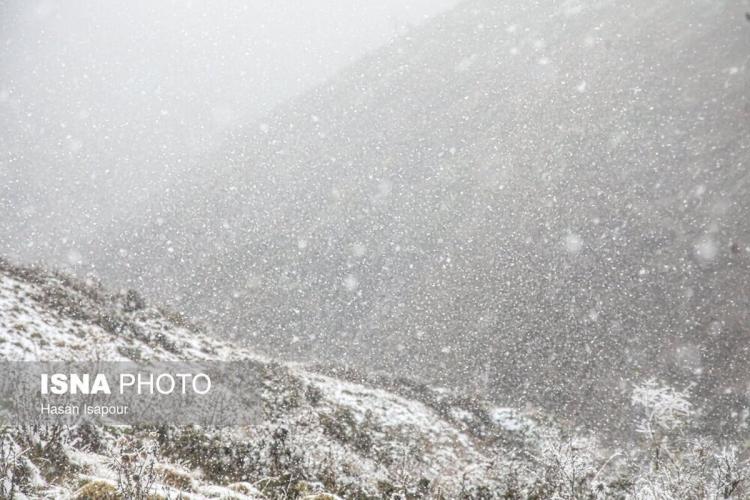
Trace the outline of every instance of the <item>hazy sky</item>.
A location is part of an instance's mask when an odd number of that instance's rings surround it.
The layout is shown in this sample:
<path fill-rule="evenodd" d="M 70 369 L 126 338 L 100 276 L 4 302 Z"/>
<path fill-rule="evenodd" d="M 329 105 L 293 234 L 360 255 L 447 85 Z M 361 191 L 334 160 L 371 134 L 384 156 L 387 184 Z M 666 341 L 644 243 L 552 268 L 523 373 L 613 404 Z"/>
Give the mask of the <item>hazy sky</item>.
<path fill-rule="evenodd" d="M 455 0 L 419 0 L 409 1 L 323 0 L 312 2 L 297 0 L 271 0 L 208 2 L 176 1 L 157 2 L 147 1 L 60 2 L 11 2 L 3 11 L 0 96 L 6 106 L 10 101 L 43 114 L 68 113 L 68 125 L 85 115 L 101 120 L 159 123 L 170 122 L 175 129 L 189 128 L 196 137 L 240 119 L 243 113 L 267 110 L 271 105 L 327 77 L 337 69 L 391 38 L 396 32 L 454 4 Z"/>
<path fill-rule="evenodd" d="M 21 237 L 30 257 L 47 258 L 40 246 L 51 240 L 80 238 L 79 225 L 96 235 L 97 225 L 115 213 L 127 212 L 166 188 L 192 156 L 216 147 L 223 133 L 238 124 L 246 124 L 277 104 L 324 80 L 338 69 L 391 39 L 396 33 L 458 3 L 454 0 L 318 0 L 314 2 L 300 0 L 156 1 L 41 1 L 13 0 L 0 2 L 0 170 L 0 207 L 6 211 L 0 253 L 18 254 Z"/>

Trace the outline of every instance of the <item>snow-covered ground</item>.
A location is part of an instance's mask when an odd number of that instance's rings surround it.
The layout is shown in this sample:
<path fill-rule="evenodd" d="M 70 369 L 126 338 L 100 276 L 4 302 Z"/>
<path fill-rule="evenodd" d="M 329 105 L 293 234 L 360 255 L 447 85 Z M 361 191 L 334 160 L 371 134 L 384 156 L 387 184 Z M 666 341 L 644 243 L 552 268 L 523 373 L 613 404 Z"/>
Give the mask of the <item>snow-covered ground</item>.
<path fill-rule="evenodd" d="M 541 413 L 496 406 L 480 399 L 408 380 L 357 374 L 340 368 L 281 363 L 259 356 L 250 349 L 213 338 L 204 328 L 173 312 L 146 304 L 135 291 L 110 293 L 97 284 L 38 269 L 16 267 L 0 259 L 0 361 L 71 360 L 127 360 L 244 361 L 254 372 L 263 411 L 255 424 L 222 428 L 172 424 L 129 426 L 80 425 L 65 427 L 37 423 L 0 427 L 0 498 L 99 499 L 275 499 L 398 498 L 402 499 L 583 498 L 677 499 L 688 498 L 746 498 L 750 472 L 743 448 L 726 443 L 720 447 L 691 433 L 692 408 L 688 390 L 678 391 L 653 380 L 634 390 L 633 403 L 644 416 L 637 426 L 644 446 L 618 450 L 606 450 L 594 437 L 571 434 Z"/>
<path fill-rule="evenodd" d="M 263 491 L 279 489 L 271 479 L 292 475 L 284 480 L 312 495 L 332 490 L 375 496 L 416 486 L 427 492 L 452 496 L 470 484 L 487 480 L 486 470 L 497 465 L 498 455 L 465 424 L 479 418 L 474 411 L 452 407 L 448 418 L 432 406 L 382 389 L 312 372 L 303 366 L 272 362 L 243 347 L 214 339 L 204 329 L 171 312 L 147 305 L 133 292 L 110 294 L 99 285 L 36 269 L 20 268 L 4 263 L 0 269 L 0 359 L 8 361 L 69 360 L 120 361 L 142 359 L 167 360 L 247 360 L 255 363 L 265 375 L 257 381 L 263 392 L 264 420 L 253 426 L 220 429 L 174 428 L 157 431 L 170 436 L 159 439 L 153 429 L 102 429 L 96 432 L 96 446 L 81 444 L 92 440 L 79 429 L 65 429 L 62 459 L 66 473 L 49 472 L 26 454 L 28 469 L 33 471 L 26 486 L 30 494 L 48 498 L 85 497 L 87 489 L 122 488 L 121 456 L 136 454 L 145 465 L 152 459 L 155 472 L 151 490 L 171 498 L 180 493 L 185 498 L 264 498 Z M 49 429 L 27 429 L 6 434 L 5 439 L 19 449 L 47 447 Z M 234 465 L 211 465 L 212 451 L 222 447 L 256 451 L 252 465 L 242 456 Z M 482 407 L 492 416 L 493 433 L 507 434 L 507 438 L 523 439 L 525 428 L 512 418 L 497 419 L 498 410 Z M 185 446 L 186 436 L 206 447 L 200 457 L 192 456 L 196 443 Z M 327 474 L 337 479 L 329 485 L 319 480 Z"/>

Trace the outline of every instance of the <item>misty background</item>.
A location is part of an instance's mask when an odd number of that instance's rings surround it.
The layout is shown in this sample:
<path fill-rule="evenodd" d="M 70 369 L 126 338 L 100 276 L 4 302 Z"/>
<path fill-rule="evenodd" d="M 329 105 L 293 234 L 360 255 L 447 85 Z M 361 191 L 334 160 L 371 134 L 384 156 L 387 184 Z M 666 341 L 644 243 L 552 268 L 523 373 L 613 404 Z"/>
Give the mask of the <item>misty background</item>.
<path fill-rule="evenodd" d="M 214 327 L 215 335 L 229 336 L 270 356 L 384 372 L 456 387 L 505 402 L 544 407 L 571 421 L 616 429 L 626 417 L 632 385 L 653 376 L 695 391 L 705 425 L 718 435 L 748 430 L 750 388 L 750 99 L 750 25 L 742 2 L 600 1 L 523 2 L 472 0 L 461 2 L 228 3 L 220 9 L 201 3 L 79 5 L 3 3 L 2 102 L 1 249 L 9 257 L 96 275 L 111 285 L 136 289 Z"/>
<path fill-rule="evenodd" d="M 218 148 L 229 131 L 249 124 L 281 102 L 317 84 L 357 58 L 453 4 L 456 0 L 379 1 L 227 1 L 218 6 L 205 2 L 75 2 L 3 0 L 0 4 L 0 86 L 2 165 L 0 172 L 3 254 L 27 261 L 42 261 L 65 267 L 88 268 L 93 261 L 91 252 L 100 251 L 103 227 L 138 215 L 147 205 L 165 203 L 175 182 L 198 156 Z"/>

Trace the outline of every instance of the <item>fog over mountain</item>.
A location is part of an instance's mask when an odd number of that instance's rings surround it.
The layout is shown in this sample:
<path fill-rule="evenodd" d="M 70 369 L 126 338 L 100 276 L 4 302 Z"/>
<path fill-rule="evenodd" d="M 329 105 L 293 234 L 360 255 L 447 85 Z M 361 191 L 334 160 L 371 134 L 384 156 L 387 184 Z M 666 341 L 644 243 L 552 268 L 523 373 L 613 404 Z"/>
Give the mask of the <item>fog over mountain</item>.
<path fill-rule="evenodd" d="M 454 4 L 456 0 L 364 1 L 323 0 L 314 3 L 286 0 L 227 1 L 218 8 L 210 2 L 105 1 L 101 2 L 4 0 L 0 5 L 0 205 L 0 253 L 28 261 L 39 260 L 67 266 L 90 267 L 92 254 L 101 250 L 104 228 L 118 227 L 150 206 L 168 202 L 174 192 L 173 184 L 198 157 L 217 148 L 228 131 L 256 119 L 276 105 L 318 84 L 343 66 L 432 15 Z M 217 173 L 211 169 L 203 169 L 209 180 Z"/>
<path fill-rule="evenodd" d="M 288 359 L 349 364 L 365 370 L 384 371 L 468 389 L 497 400 L 544 407 L 576 423 L 618 430 L 634 384 L 654 375 L 695 392 L 704 423 L 719 436 L 746 430 L 750 389 L 750 67 L 750 27 L 741 2 L 651 0 L 526 2 L 469 0 L 419 26 L 407 28 L 392 43 L 365 56 L 313 89 L 250 119 L 228 122 L 221 136 L 175 176 L 164 177 L 170 193 L 132 201 L 144 204 L 128 220 L 105 228 L 95 214 L 85 256 L 71 258 L 80 274 L 93 269 L 108 282 L 138 288 L 216 326 L 215 330 L 263 353 Z M 44 205 L 21 203 L 6 183 L 3 203 L 45 211 Z M 21 238 L 5 246 L 22 256 Z"/>

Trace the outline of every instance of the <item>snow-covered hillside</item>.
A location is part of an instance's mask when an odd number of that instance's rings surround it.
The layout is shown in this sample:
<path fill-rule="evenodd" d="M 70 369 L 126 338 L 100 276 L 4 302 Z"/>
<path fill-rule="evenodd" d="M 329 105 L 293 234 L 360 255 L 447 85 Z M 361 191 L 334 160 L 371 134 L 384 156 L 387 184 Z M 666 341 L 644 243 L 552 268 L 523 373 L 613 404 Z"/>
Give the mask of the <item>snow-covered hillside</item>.
<path fill-rule="evenodd" d="M 145 304 L 135 291 L 109 294 L 97 284 L 38 269 L 19 268 L 4 262 L 0 263 L 0 360 L 43 360 L 251 360 L 262 368 L 263 377 L 256 382 L 264 388 L 264 420 L 253 427 L 215 430 L 196 428 L 97 429 L 73 428 L 57 434 L 50 428 L 32 426 L 4 434 L 4 459 L 21 452 L 24 466 L 19 487 L 32 497 L 99 498 L 88 491 L 121 487 L 125 473 L 121 456 L 129 456 L 145 468 L 154 459 L 152 491 L 170 498 L 237 497 L 285 496 L 292 487 L 307 495 L 334 491 L 345 496 L 377 496 L 410 488 L 454 498 L 462 490 L 493 483 L 488 472 L 504 460 L 498 453 L 497 443 L 521 443 L 539 431 L 531 419 L 513 411 L 488 407 L 477 401 L 470 407 L 458 406 L 460 400 L 447 391 L 421 386 L 422 400 L 408 399 L 384 389 L 309 372 L 302 366 L 279 364 L 255 355 L 252 351 L 213 339 L 200 327 L 174 313 Z M 53 462 L 48 448 L 60 444 Z"/>
<path fill-rule="evenodd" d="M 171 425 L 109 426 L 87 423 L 66 427 L 37 422 L 0 426 L 0 498 L 97 499 L 121 500 L 227 498 L 242 499 L 505 499 L 544 498 L 577 499 L 630 498 L 634 499 L 745 498 L 750 476 L 745 450 L 727 441 L 720 446 L 695 435 L 690 423 L 694 413 L 687 391 L 677 391 L 652 380 L 634 391 L 633 403 L 645 413 L 639 425 L 643 446 L 615 451 L 598 444 L 595 437 L 570 434 L 540 413 L 497 407 L 465 394 L 408 380 L 362 374 L 342 367 L 311 367 L 274 362 L 245 349 L 213 338 L 207 331 L 176 313 L 146 304 L 135 291 L 109 293 L 94 281 L 83 282 L 66 275 L 16 266 L 0 259 L 0 361 L 129 360 L 243 361 L 252 365 L 262 397 L 262 415 L 254 425 L 216 428 Z"/>

